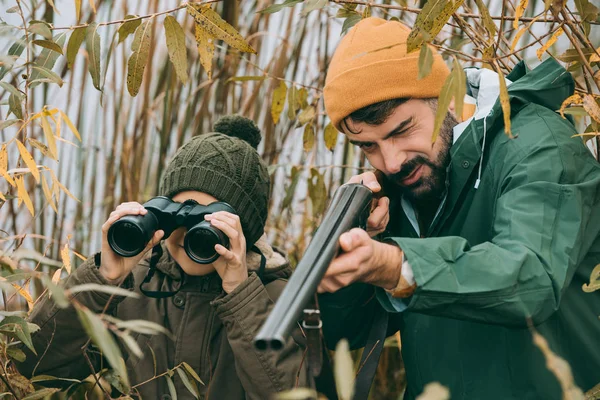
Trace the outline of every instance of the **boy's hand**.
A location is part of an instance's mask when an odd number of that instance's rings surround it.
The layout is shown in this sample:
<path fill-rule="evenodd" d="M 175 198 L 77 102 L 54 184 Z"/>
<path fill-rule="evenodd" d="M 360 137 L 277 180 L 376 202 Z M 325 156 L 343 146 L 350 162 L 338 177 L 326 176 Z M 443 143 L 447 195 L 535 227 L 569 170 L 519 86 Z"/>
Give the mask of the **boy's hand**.
<path fill-rule="evenodd" d="M 229 293 L 234 290 L 237 286 L 248 278 L 248 271 L 246 261 L 246 243 L 239 217 L 237 215 L 224 211 L 220 211 L 205 216 L 205 219 L 210 222 L 212 226 L 216 227 L 229 237 L 229 250 L 221 245 L 215 245 L 215 251 L 221 256 L 212 263 L 222 280 L 222 285 L 225 292 Z"/>
<path fill-rule="evenodd" d="M 374 192 L 376 198 L 373 200 L 371 212 L 367 221 L 367 227 L 366 231 L 372 238 L 385 230 L 390 219 L 389 210 L 389 205 L 390 201 L 388 197 L 378 197 L 377 194 L 381 192 L 382 188 L 374 172 L 365 172 L 365 173 L 351 177 L 347 183 L 361 183 L 366 186 Z"/>
<path fill-rule="evenodd" d="M 152 247 L 159 243 L 164 235 L 164 231 L 160 230 L 156 231 L 152 239 L 141 253 L 133 257 L 124 257 L 120 256 L 113 251 L 108 242 L 108 232 L 111 225 L 121 218 L 128 215 L 145 215 L 148 211 L 140 204 L 136 202 L 121 203 L 110 215 L 108 219 L 102 226 L 102 240 L 100 273 L 111 283 L 118 283 L 129 274 L 132 270 Z"/>

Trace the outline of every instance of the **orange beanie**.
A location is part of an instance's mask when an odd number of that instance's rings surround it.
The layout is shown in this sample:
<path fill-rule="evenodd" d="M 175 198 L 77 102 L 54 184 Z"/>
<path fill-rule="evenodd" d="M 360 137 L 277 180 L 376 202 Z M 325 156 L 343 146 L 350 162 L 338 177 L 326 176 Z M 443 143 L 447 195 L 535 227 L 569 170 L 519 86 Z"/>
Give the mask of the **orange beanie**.
<path fill-rule="evenodd" d="M 418 81 L 418 70 L 419 50 L 407 54 L 407 39 L 411 29 L 400 22 L 371 17 L 362 20 L 350 30 L 337 47 L 328 69 L 324 91 L 324 100 L 326 111 L 335 127 L 341 131 L 340 125 L 341 121 L 355 111 L 372 104 L 397 98 L 429 98 L 438 97 L 449 71 L 441 56 L 432 48 L 434 59 L 430 74 Z"/>

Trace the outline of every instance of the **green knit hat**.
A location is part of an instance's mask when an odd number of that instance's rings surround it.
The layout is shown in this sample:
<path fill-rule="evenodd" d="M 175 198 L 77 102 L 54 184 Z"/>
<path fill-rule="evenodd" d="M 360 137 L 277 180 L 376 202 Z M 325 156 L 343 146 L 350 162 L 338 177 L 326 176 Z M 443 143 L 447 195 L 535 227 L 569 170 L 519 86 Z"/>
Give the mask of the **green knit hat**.
<path fill-rule="evenodd" d="M 162 196 L 172 197 L 182 191 L 192 190 L 207 193 L 222 201 L 231 205 L 239 215 L 248 248 L 254 244 L 263 234 L 267 217 L 270 188 L 270 181 L 266 165 L 256 150 L 261 140 L 261 132 L 252 120 L 236 115 L 221 117 L 213 127 L 214 132 L 195 136 L 178 150 L 164 172 L 159 191 Z"/>

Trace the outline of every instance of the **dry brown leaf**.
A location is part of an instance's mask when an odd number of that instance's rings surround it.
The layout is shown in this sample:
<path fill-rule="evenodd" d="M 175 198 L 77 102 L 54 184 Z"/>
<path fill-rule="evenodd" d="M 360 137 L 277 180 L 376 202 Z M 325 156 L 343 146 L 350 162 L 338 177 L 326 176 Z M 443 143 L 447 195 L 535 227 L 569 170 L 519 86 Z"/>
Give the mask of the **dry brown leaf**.
<path fill-rule="evenodd" d="M 71 264 L 70 260 L 69 247 L 68 243 L 65 243 L 60 252 L 62 261 L 67 272 L 69 275 L 71 272 Z"/>
<path fill-rule="evenodd" d="M 515 11 L 515 18 L 513 22 L 513 28 L 516 29 L 518 28 L 519 19 L 521 18 L 524 13 L 524 12 L 528 5 L 529 0 L 521 0 Z"/>
<path fill-rule="evenodd" d="M 58 268 L 53 275 L 52 279 L 51 280 L 54 284 L 58 284 L 58 283 L 60 280 L 62 269 L 63 268 Z"/>
<path fill-rule="evenodd" d="M 583 98 L 583 106 L 590 116 L 592 118 L 597 122 L 600 122 L 600 107 L 593 96 L 589 94 L 585 94 Z"/>
<path fill-rule="evenodd" d="M 577 93 L 575 93 L 564 100 L 559 111 L 559 112 L 563 119 L 565 118 L 564 114 L 564 110 L 569 106 L 573 104 L 582 104 L 583 100 L 581 96 Z"/>
<path fill-rule="evenodd" d="M 538 58 L 538 59 L 542 60 L 543 55 L 549 48 L 551 46 L 557 41 L 558 37 L 564 33 L 564 31 L 561 27 L 553 33 L 549 40 L 540 48 L 537 50 L 536 54 Z"/>

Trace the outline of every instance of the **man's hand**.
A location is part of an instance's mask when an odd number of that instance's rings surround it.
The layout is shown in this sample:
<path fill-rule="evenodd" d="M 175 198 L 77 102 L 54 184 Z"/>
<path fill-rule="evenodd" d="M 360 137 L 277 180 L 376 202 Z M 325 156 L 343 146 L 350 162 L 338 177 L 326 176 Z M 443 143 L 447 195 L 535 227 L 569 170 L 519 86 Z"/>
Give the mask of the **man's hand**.
<path fill-rule="evenodd" d="M 395 288 L 400 278 L 402 255 L 402 251 L 396 246 L 379 242 L 372 239 L 367 232 L 359 228 L 355 228 L 341 235 L 339 241 L 343 252 L 333 260 L 319 286 L 318 293 L 334 292 L 355 282 L 361 282 L 368 283 L 388 289 Z"/>
<path fill-rule="evenodd" d="M 390 202 L 388 197 L 384 196 L 373 200 L 373 206 L 369 217 L 367 221 L 367 232 L 372 238 L 385 230 L 390 219 L 389 212 L 389 204 Z M 353 176 L 347 183 L 361 183 L 369 188 L 375 193 L 378 193 L 382 190 L 381 185 L 378 181 L 374 172 L 367 172 L 362 174 Z"/>

